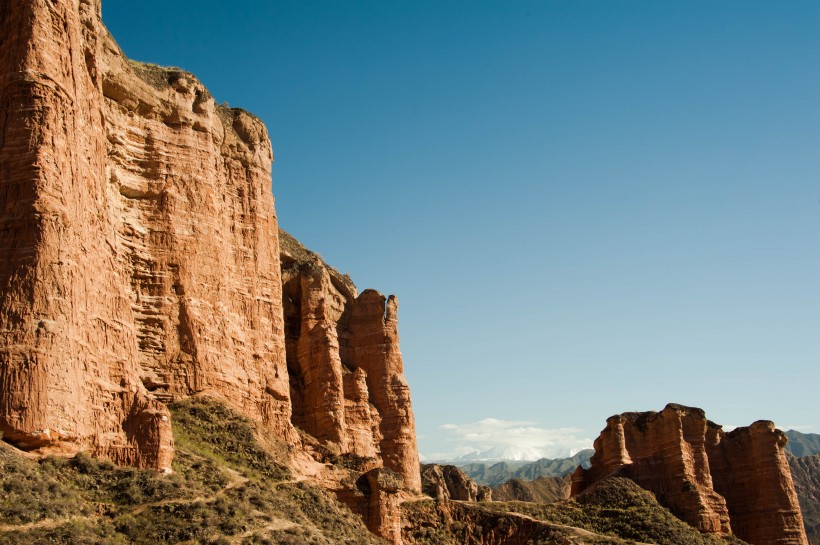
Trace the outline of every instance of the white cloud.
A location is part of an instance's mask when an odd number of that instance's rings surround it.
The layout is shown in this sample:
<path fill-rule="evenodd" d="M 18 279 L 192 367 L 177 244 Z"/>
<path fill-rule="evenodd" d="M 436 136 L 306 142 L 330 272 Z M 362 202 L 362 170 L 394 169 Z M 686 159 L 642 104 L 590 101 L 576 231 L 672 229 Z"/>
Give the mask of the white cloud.
<path fill-rule="evenodd" d="M 548 429 L 539 426 L 537 422 L 504 420 L 493 418 L 486 418 L 476 422 L 464 424 L 443 424 L 438 428 L 447 433 L 446 441 L 454 444 L 454 448 L 448 452 L 431 453 L 427 458 L 434 459 L 447 459 L 454 460 L 460 456 L 486 451 L 520 453 L 537 452 L 540 457 L 556 458 L 570 456 L 584 448 L 591 448 L 592 440 L 583 436 L 584 430 L 572 427 Z"/>

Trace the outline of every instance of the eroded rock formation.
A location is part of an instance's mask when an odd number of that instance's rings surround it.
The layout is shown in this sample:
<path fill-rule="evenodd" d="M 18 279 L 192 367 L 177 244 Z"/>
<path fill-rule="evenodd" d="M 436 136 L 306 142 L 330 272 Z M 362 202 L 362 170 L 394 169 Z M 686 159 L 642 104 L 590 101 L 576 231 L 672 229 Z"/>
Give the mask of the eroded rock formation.
<path fill-rule="evenodd" d="M 362 517 L 369 530 L 395 545 L 402 545 L 403 541 L 401 530 L 401 492 L 404 487 L 403 479 L 398 473 L 386 468 L 376 468 L 362 474 L 357 480 L 354 486 L 350 486 L 337 490 L 337 495 L 341 501 Z"/>
<path fill-rule="evenodd" d="M 450 465 L 426 464 L 421 467 L 422 487 L 423 492 L 434 499 L 441 501 L 451 500 L 472 502 L 479 501 L 492 501 L 492 490 L 486 486 L 479 486 L 462 471 L 458 467 Z"/>
<path fill-rule="evenodd" d="M 359 294 L 349 278 L 332 269 L 316 254 L 306 249 L 288 234 L 281 231 L 287 356 L 294 424 L 335 450 L 382 459 L 385 466 L 401 475 L 407 488 L 418 491 L 421 487 L 414 420 L 398 342 L 396 297 L 387 298 L 372 289 Z"/>
<path fill-rule="evenodd" d="M 671 404 L 660 412 L 626 413 L 609 418 L 606 427 L 596 441 L 590 469 L 579 468 L 573 475 L 572 494 L 577 495 L 596 482 L 615 474 L 627 476 L 644 488 L 654 493 L 660 502 L 682 519 L 702 532 L 735 535 L 754 545 L 803 545 L 807 544 L 800 512 L 784 450 L 787 438 L 769 422 L 756 422 L 752 426 L 725 433 L 720 426 L 707 420 L 703 410 Z"/>
<path fill-rule="evenodd" d="M 121 464 L 169 470 L 173 454 L 170 415 L 164 403 L 197 394 L 216 397 L 258 423 L 265 434 L 313 453 L 296 426 L 316 437 L 325 452 L 364 458 L 370 527 L 387 537 L 399 536 L 397 499 L 380 466 L 396 472 L 398 488 L 420 489 L 414 422 L 398 341 L 396 299 L 368 289 L 359 295 L 353 284 L 286 234 L 280 262 L 279 232 L 271 188 L 272 150 L 264 123 L 245 111 L 219 106 L 192 73 L 128 61 L 101 22 L 100 0 L 24 0 L 0 3 L 0 240 L 0 429 L 3 439 L 23 449 L 68 454 L 84 450 Z"/>
<path fill-rule="evenodd" d="M 284 252 L 284 299 L 278 228 L 270 186 L 272 151 L 264 123 L 244 111 L 218 106 L 203 84 L 187 72 L 128 61 L 100 21 L 100 0 L 23 0 L 0 3 L 0 179 L 0 223 L 0 426 L 4 439 L 23 449 L 69 453 L 84 449 L 124 464 L 168 469 L 174 452 L 166 402 L 202 392 L 219 398 L 260 423 L 269 434 L 292 444 L 300 443 L 293 422 L 339 453 L 354 453 L 398 472 L 410 488 L 420 489 L 413 416 L 398 343 L 395 299 L 370 290 L 358 295 L 355 286 L 293 241 Z"/>

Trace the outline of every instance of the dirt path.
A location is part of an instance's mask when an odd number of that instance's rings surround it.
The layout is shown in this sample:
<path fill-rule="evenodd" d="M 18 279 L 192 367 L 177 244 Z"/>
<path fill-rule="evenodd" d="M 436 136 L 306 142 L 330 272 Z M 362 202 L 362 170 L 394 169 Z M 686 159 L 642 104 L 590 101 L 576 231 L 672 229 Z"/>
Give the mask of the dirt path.
<path fill-rule="evenodd" d="M 39 529 L 53 529 L 73 521 L 80 520 L 95 520 L 99 518 L 98 516 L 73 516 L 62 519 L 45 519 L 35 522 L 17 525 L 0 525 L 0 533 L 13 532 L 27 532 Z"/>
<path fill-rule="evenodd" d="M 222 467 L 221 470 L 227 474 L 229 479 L 226 485 L 221 489 L 208 496 L 199 496 L 192 498 L 177 498 L 142 504 L 129 510 L 123 509 L 121 514 L 138 515 L 151 508 L 169 505 L 188 505 L 198 503 L 214 503 L 221 497 L 231 490 L 245 485 L 250 480 L 238 471 L 227 467 Z M 0 533 L 15 532 L 28 532 L 41 529 L 54 529 L 71 522 L 80 520 L 95 521 L 100 519 L 101 515 L 90 515 L 86 516 L 74 516 L 56 519 L 49 518 L 34 522 L 16 525 L 6 524 L 0 525 Z M 245 538 L 250 537 L 257 532 L 262 532 L 288 529 L 297 525 L 289 520 L 276 518 L 265 526 L 249 530 L 237 536 L 227 536 L 233 542 L 238 542 Z M 264 484 L 271 487 L 286 484 L 295 484 L 307 480 L 304 476 L 299 478 L 268 482 Z M 205 459 L 195 454 L 186 451 L 185 454 L 195 458 Z"/>

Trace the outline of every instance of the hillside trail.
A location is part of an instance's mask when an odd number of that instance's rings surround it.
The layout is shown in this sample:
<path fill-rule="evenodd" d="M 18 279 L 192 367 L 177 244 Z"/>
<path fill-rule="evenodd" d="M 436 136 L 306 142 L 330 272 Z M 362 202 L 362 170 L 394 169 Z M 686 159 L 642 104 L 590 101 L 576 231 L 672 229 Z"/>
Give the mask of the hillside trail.
<path fill-rule="evenodd" d="M 572 531 L 576 537 L 599 540 L 610 540 L 612 544 L 621 543 L 625 543 L 625 541 L 619 541 L 618 538 L 614 538 L 600 534 L 577 527 L 562 524 L 539 519 L 531 516 L 516 512 L 510 511 L 502 513 L 506 515 L 561 529 Z M 629 541 L 629 545 L 652 545 L 643 542 Z M 468 505 L 472 504 L 472 502 L 457 500 L 451 500 L 457 503 Z"/>
<path fill-rule="evenodd" d="M 242 486 L 249 482 L 249 478 L 245 477 L 241 472 L 227 467 L 219 468 L 228 475 L 228 481 L 224 487 L 210 495 L 191 498 L 176 498 L 141 504 L 130 509 L 124 509 L 121 514 L 138 515 L 152 508 L 170 505 L 187 505 L 199 503 L 213 503 L 229 491 Z M 0 533 L 15 532 L 29 532 L 42 529 L 53 529 L 68 523 L 81 520 L 92 522 L 100 519 L 102 515 L 95 514 L 91 515 L 75 515 L 63 518 L 47 518 L 39 521 L 17 525 L 9 524 L 0 524 Z M 262 530 L 275 530 L 286 529 L 294 525 L 288 521 L 279 519 L 271 522 L 267 527 L 254 530 L 249 534 Z M 296 478 L 276 481 L 269 481 L 264 484 L 274 486 L 285 484 L 294 484 L 305 481 L 305 477 L 301 476 Z M 204 458 L 186 450 L 185 454 L 194 458 L 205 460 Z"/>

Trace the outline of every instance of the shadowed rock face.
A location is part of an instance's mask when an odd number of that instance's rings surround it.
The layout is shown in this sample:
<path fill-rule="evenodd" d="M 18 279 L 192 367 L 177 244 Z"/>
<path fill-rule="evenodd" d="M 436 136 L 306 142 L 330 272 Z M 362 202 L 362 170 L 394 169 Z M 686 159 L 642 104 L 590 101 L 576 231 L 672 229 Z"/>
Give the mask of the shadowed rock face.
<path fill-rule="evenodd" d="M 451 500 L 472 502 L 479 501 L 492 501 L 492 491 L 490 487 L 478 485 L 456 466 L 449 465 L 427 464 L 421 467 L 423 492 L 436 500 L 445 501 Z"/>
<path fill-rule="evenodd" d="M 413 416 L 398 343 L 395 301 L 369 289 L 359 296 L 353 283 L 327 267 L 294 241 L 284 252 L 284 298 L 278 227 L 270 187 L 272 152 L 264 124 L 248 113 L 217 106 L 208 91 L 191 73 L 128 61 L 100 21 L 100 0 L 57 2 L 26 0 L 1 4 L 0 131 L 0 203 L 3 207 L 0 255 L 0 425 L 4 438 L 23 448 L 69 452 L 85 449 L 126 464 L 168 469 L 173 451 L 166 401 L 204 392 L 224 400 L 280 438 L 295 444 L 298 440 L 292 422 L 338 450 L 380 460 L 400 474 L 411 488 L 420 488 Z"/>
<path fill-rule="evenodd" d="M 706 420 L 703 410 L 670 404 L 662 412 L 626 413 L 611 417 L 595 443 L 595 452 L 588 470 L 580 468 L 573 474 L 572 491 L 573 497 L 605 477 L 615 474 L 625 475 L 656 495 L 659 501 L 682 519 L 703 532 L 735 535 L 754 545 L 803 545 L 807 543 L 801 516 L 784 451 L 785 435 L 770 422 L 761 422 L 726 433 L 718 425 Z"/>
<path fill-rule="evenodd" d="M 338 490 L 337 497 L 353 511 L 362 517 L 369 530 L 395 545 L 402 545 L 401 504 L 400 494 L 403 484 L 401 476 L 389 469 L 383 468 L 376 468 L 362 474 L 356 482 L 354 487 Z"/>
<path fill-rule="evenodd" d="M 798 458 L 789 457 L 789 463 L 796 492 L 800 503 L 808 540 L 811 545 L 820 545 L 820 453 Z"/>

